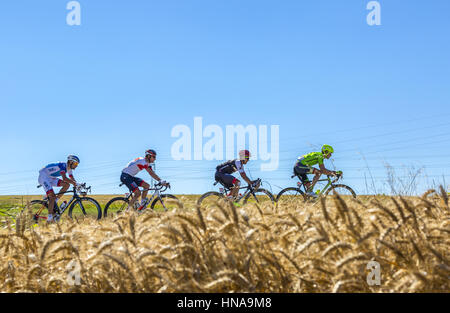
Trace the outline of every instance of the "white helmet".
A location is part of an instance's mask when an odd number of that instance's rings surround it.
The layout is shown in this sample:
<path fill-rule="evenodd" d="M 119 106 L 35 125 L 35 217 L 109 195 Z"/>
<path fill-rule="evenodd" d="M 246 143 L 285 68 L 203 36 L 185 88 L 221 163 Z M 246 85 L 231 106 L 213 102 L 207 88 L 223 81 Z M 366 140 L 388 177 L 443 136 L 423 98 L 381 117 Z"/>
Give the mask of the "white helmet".
<path fill-rule="evenodd" d="M 73 155 L 69 155 L 67 159 L 69 161 L 73 161 L 77 163 L 80 163 L 80 160 L 77 156 Z"/>

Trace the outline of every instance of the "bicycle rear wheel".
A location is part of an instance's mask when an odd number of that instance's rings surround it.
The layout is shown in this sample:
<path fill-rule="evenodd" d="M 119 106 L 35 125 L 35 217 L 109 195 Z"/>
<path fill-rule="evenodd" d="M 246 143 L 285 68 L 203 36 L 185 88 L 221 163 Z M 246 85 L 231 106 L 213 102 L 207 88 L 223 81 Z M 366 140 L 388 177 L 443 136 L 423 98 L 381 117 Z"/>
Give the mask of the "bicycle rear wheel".
<path fill-rule="evenodd" d="M 118 197 L 111 199 L 105 206 L 103 214 L 104 217 L 117 215 L 123 212 L 127 209 L 129 204 L 129 200 L 127 198 L 123 197 Z"/>
<path fill-rule="evenodd" d="M 337 194 L 340 196 L 351 198 L 356 198 L 356 194 L 354 190 L 350 187 L 346 185 L 341 184 L 337 184 L 335 185 L 331 185 L 329 189 L 325 192 L 325 196 L 332 196 Z"/>
<path fill-rule="evenodd" d="M 213 205 L 220 200 L 221 200 L 225 199 L 224 195 L 221 193 L 213 191 L 203 194 L 198 200 L 197 203 L 199 206 L 202 205 Z"/>
<path fill-rule="evenodd" d="M 178 206 L 178 204 L 179 200 L 173 195 L 169 194 L 163 194 L 159 196 L 161 197 L 160 198 L 156 198 L 152 203 L 151 205 L 151 209 L 155 211 L 167 211 L 167 210 Z"/>
<path fill-rule="evenodd" d="M 78 199 L 71 204 L 68 214 L 70 218 L 86 218 L 98 220 L 102 217 L 102 212 L 101 207 L 95 199 L 87 197 L 83 197 Z"/>
<path fill-rule="evenodd" d="M 261 189 L 258 189 L 252 193 L 248 193 L 244 199 L 244 204 L 251 203 L 265 204 L 270 203 L 274 203 L 274 201 L 275 201 L 273 196 L 268 190 L 260 188 Z"/>
<path fill-rule="evenodd" d="M 48 204 L 46 201 L 38 200 L 34 200 L 30 202 L 30 204 L 23 209 L 21 215 L 26 219 L 26 223 L 30 225 L 34 225 L 39 223 L 41 221 L 47 221 L 48 215 Z"/>
<path fill-rule="evenodd" d="M 277 196 L 276 201 L 279 202 L 286 202 L 301 201 L 305 201 L 307 197 L 301 189 L 293 187 L 289 187 L 280 191 Z"/>

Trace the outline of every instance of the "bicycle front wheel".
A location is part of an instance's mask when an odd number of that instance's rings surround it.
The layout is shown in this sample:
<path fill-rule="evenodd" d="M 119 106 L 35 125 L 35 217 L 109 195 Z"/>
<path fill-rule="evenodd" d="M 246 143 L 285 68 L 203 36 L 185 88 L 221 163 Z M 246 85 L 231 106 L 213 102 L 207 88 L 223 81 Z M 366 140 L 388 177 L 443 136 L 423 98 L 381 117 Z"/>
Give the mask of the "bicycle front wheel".
<path fill-rule="evenodd" d="M 354 190 L 350 187 L 346 185 L 340 184 L 336 184 L 338 185 L 331 185 L 329 189 L 326 191 L 325 196 L 332 196 L 337 194 L 340 196 L 346 197 L 349 198 L 356 198 L 356 194 Z"/>
<path fill-rule="evenodd" d="M 279 202 L 281 201 L 286 202 L 300 201 L 304 201 L 306 200 L 306 196 L 303 191 L 298 188 L 293 187 L 289 187 L 280 191 L 277 196 L 276 201 Z"/>
<path fill-rule="evenodd" d="M 151 205 L 151 209 L 157 211 L 167 211 L 168 209 L 176 207 L 179 201 L 174 195 L 168 194 L 163 194 L 158 198 L 157 198 L 153 201 Z"/>
<path fill-rule="evenodd" d="M 129 204 L 129 200 L 127 198 L 123 197 L 117 197 L 112 199 L 105 205 L 103 216 L 105 217 L 109 216 L 113 216 L 121 213 L 123 212 L 127 209 Z"/>
<path fill-rule="evenodd" d="M 244 199 L 244 204 L 250 203 L 254 203 L 263 204 L 273 203 L 275 200 L 272 194 L 268 190 L 264 189 L 258 189 L 252 193 L 251 192 L 246 195 Z"/>
<path fill-rule="evenodd" d="M 86 218 L 98 220 L 102 218 L 102 212 L 100 204 L 96 200 L 92 198 L 86 197 L 82 197 L 84 198 L 80 198 L 73 202 L 69 209 L 68 213 L 70 218 Z"/>

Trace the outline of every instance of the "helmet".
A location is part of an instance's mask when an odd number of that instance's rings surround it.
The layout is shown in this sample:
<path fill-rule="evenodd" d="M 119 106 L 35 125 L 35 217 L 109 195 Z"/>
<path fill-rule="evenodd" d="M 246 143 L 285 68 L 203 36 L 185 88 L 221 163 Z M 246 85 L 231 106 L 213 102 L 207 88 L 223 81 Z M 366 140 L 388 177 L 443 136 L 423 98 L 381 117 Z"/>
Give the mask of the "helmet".
<path fill-rule="evenodd" d="M 156 151 L 155 151 L 151 149 L 150 149 L 145 152 L 146 157 L 148 155 L 152 156 L 156 156 L 157 155 Z"/>
<path fill-rule="evenodd" d="M 67 159 L 68 161 L 72 161 L 78 163 L 80 163 L 80 160 L 77 156 L 73 155 L 69 155 Z"/>
<path fill-rule="evenodd" d="M 322 148 L 322 154 L 327 155 L 330 153 L 333 153 L 334 151 L 334 149 L 329 145 L 323 145 Z"/>
<path fill-rule="evenodd" d="M 241 150 L 239 153 L 239 157 L 241 160 L 248 159 L 252 156 L 251 155 L 249 151 L 247 150 Z"/>

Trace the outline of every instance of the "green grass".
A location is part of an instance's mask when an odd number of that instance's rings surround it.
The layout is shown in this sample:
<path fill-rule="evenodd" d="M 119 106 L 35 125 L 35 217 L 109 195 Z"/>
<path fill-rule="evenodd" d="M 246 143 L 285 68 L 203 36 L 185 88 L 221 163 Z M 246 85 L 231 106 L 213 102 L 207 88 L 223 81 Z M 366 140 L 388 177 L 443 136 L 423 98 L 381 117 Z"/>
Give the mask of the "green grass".
<path fill-rule="evenodd" d="M 16 215 L 21 212 L 30 201 L 35 200 L 43 200 L 43 195 L 35 195 L 33 196 L 0 196 L 0 224 L 4 224 L 5 218 L 15 219 Z M 86 195 L 89 197 L 93 198 L 99 202 L 103 214 L 104 208 L 108 201 L 115 197 L 122 196 L 124 195 Z M 199 196 L 195 195 L 176 195 L 176 197 L 182 201 L 186 205 L 194 204 Z M 93 205 L 89 205 L 85 208 L 89 216 L 97 217 L 97 209 Z M 80 209 L 76 210 L 76 206 L 72 215 L 77 218 L 83 218 L 84 216 Z M 58 204 L 71 199 L 70 195 L 62 197 L 58 202 Z M 61 217 L 62 220 L 69 218 L 67 210 Z M 168 206 L 169 210 L 178 206 L 171 202 Z M 154 211 L 163 211 L 163 207 L 156 207 Z M 43 215 L 47 216 L 47 210 Z"/>

